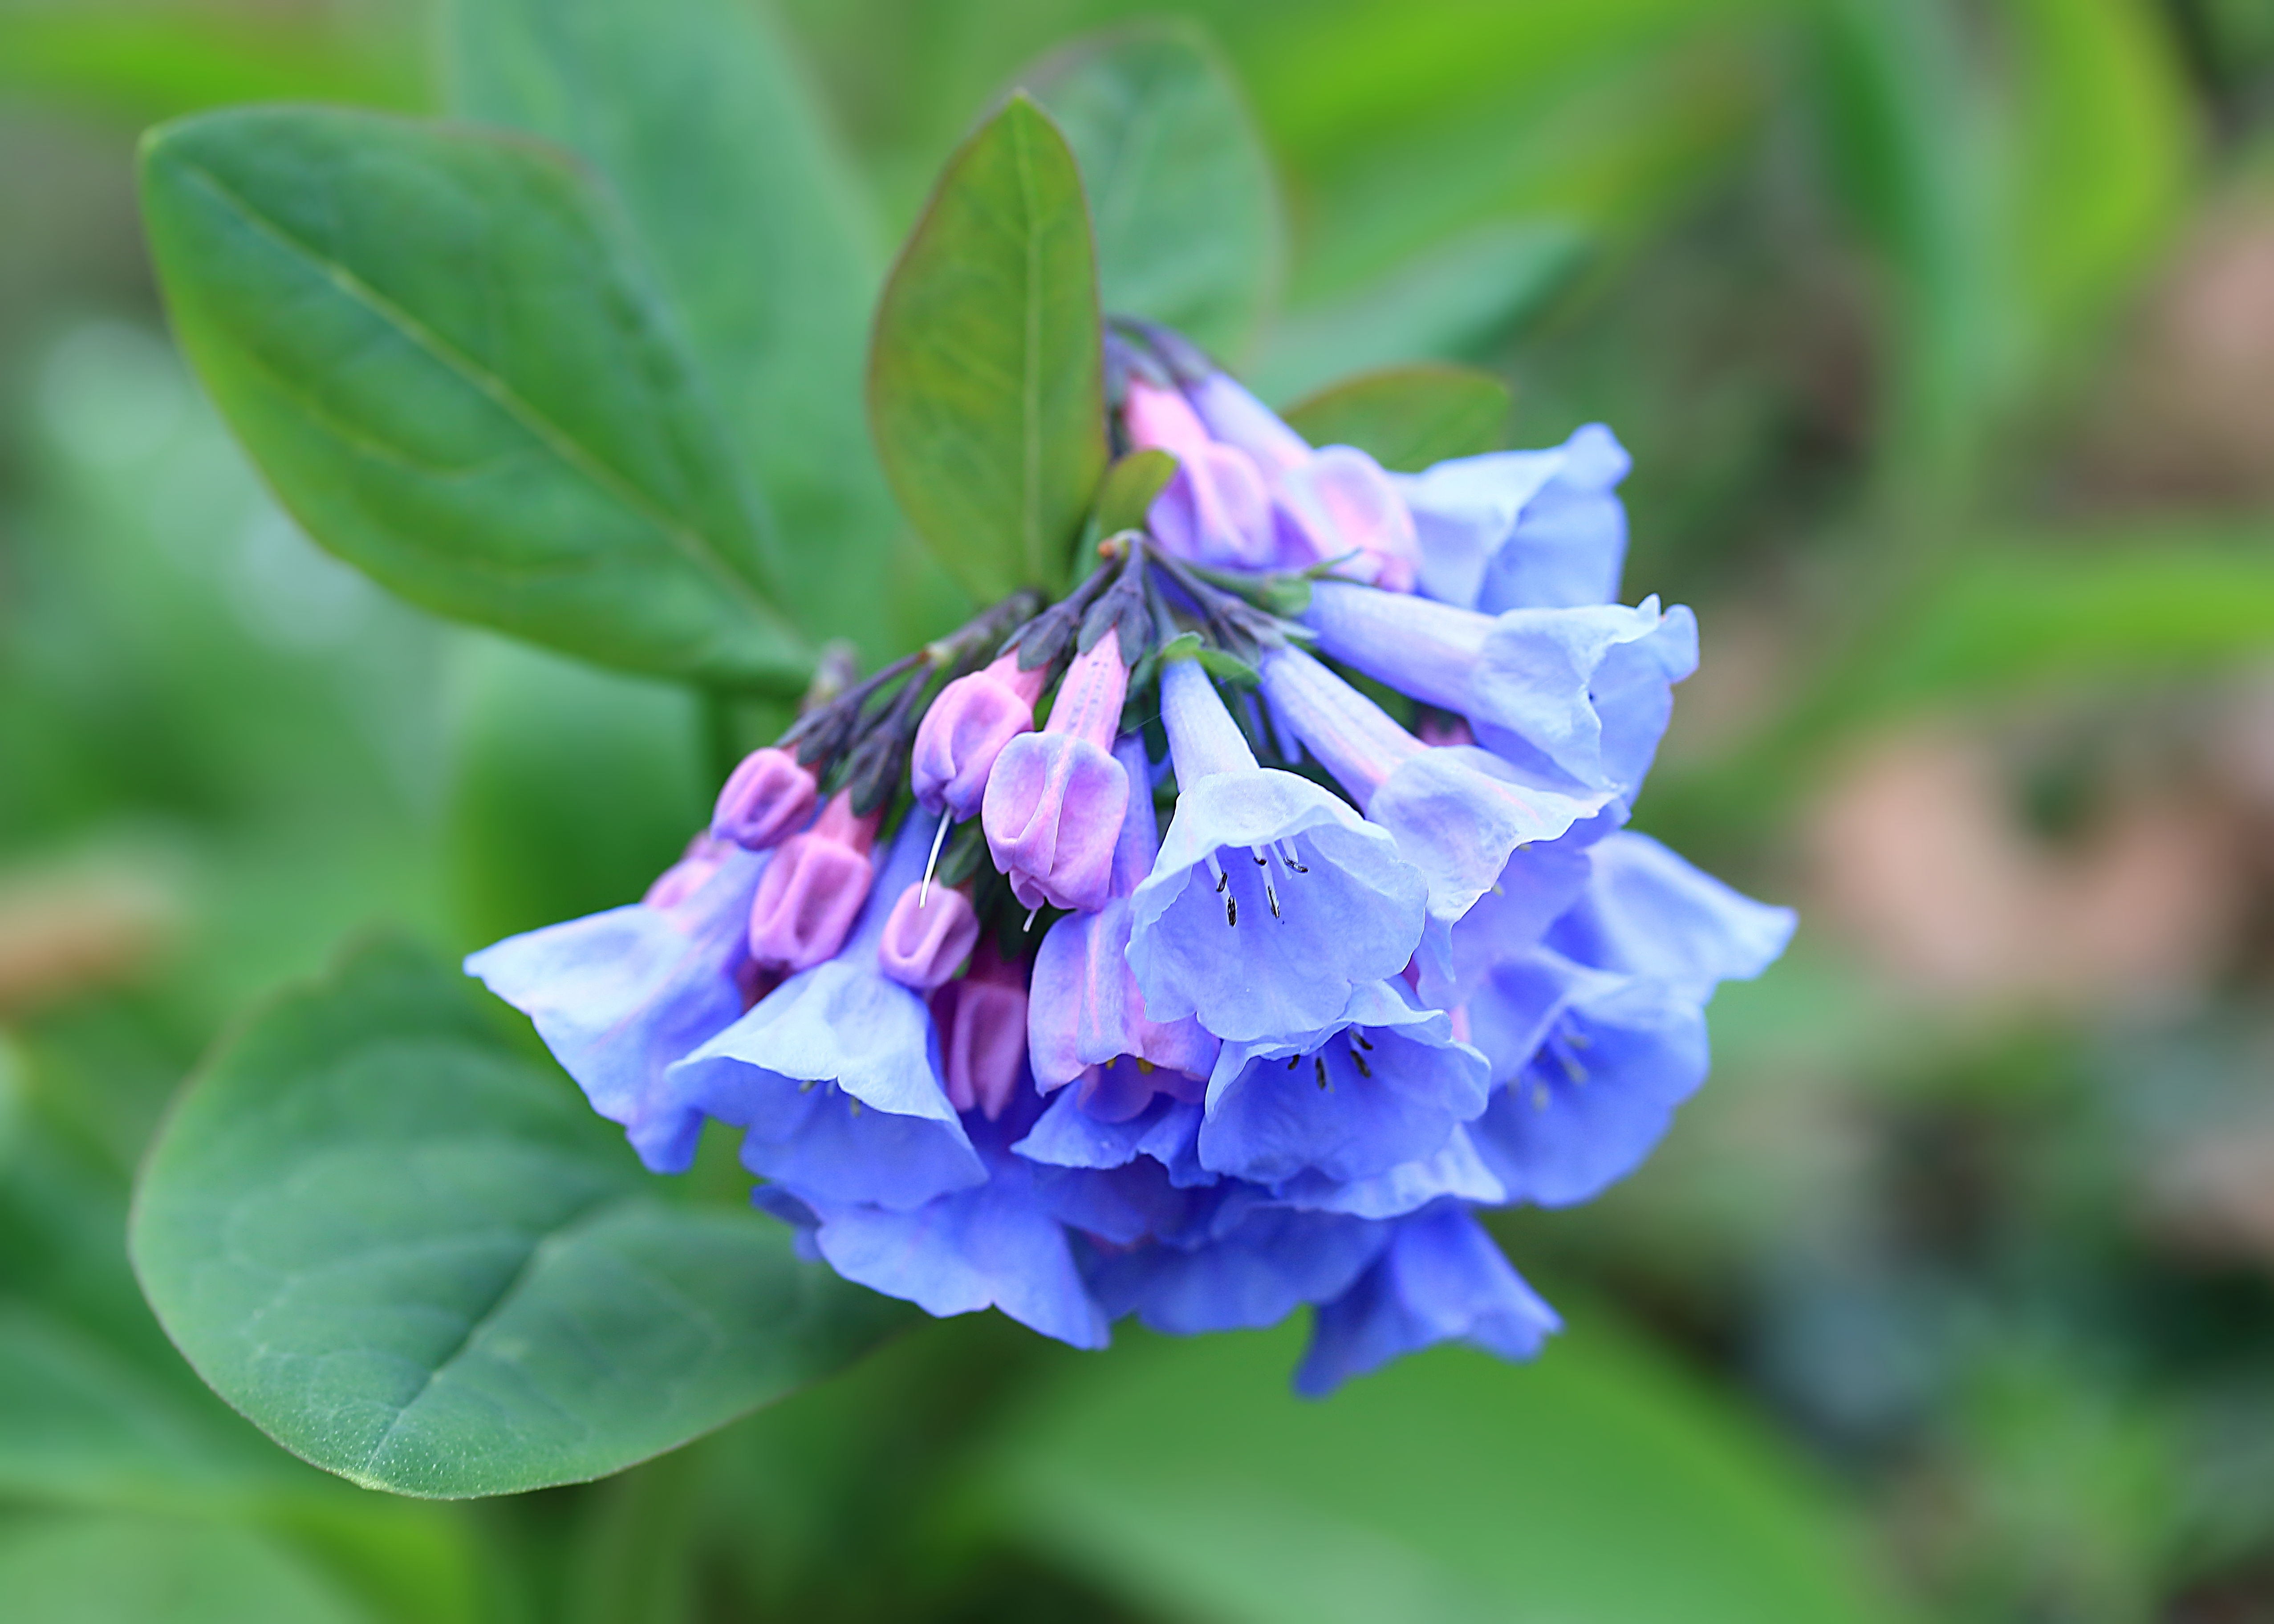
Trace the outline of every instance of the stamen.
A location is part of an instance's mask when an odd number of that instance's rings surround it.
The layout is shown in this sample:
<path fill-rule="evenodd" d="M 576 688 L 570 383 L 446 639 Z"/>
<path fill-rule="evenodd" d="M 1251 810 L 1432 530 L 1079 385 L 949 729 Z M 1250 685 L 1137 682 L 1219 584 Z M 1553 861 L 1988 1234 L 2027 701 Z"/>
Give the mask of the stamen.
<path fill-rule="evenodd" d="M 1225 898 L 1225 906 L 1228 927 L 1236 928 L 1238 911 L 1237 899 L 1227 895 Z"/>
<path fill-rule="evenodd" d="M 1284 919 L 1275 888 L 1268 878 L 1264 885 L 1270 911 L 1276 919 Z"/>
<path fill-rule="evenodd" d="M 817 1085 L 817 1079 L 808 1079 L 799 1084 L 798 1092 L 802 1094 L 810 1092 Z"/>
<path fill-rule="evenodd" d="M 1351 1034 L 1354 1041 L 1362 1049 L 1371 1053 L 1374 1046 L 1365 1036 L 1362 1032 L 1353 1029 Z"/>
<path fill-rule="evenodd" d="M 1549 1092 L 1545 1083 L 1539 1083 L 1534 1085 L 1532 1098 L 1535 1110 L 1544 1113 L 1549 1103 Z"/>
<path fill-rule="evenodd" d="M 1363 1054 L 1353 1049 L 1352 1052 L 1352 1057 L 1361 1077 L 1370 1080 L 1372 1077 L 1370 1067 Z"/>
<path fill-rule="evenodd" d="M 1141 1075 L 1151 1075 L 1156 1069 L 1155 1063 L 1139 1056 L 1135 1060 L 1135 1064 Z"/>
<path fill-rule="evenodd" d="M 1279 842 L 1276 848 L 1283 862 L 1290 871 L 1298 874 L 1306 874 L 1309 870 L 1297 859 L 1291 838 Z"/>
<path fill-rule="evenodd" d="M 1298 1054 L 1290 1056 L 1287 1069 L 1291 1071 L 1299 1066 L 1301 1056 Z"/>
<path fill-rule="evenodd" d="M 1205 859 L 1207 868 L 1216 879 L 1216 891 L 1221 894 L 1225 889 L 1228 878 L 1215 853 L 1211 851 Z"/>
<path fill-rule="evenodd" d="M 1022 926 L 1022 933 L 1030 932 L 1032 925 L 1039 914 L 1041 905 L 1037 904 L 1029 913 L 1027 916 Z"/>
<path fill-rule="evenodd" d="M 1329 1078 L 1322 1054 L 1314 1056 L 1317 1086 L 1321 1090 L 1326 1090 L 1329 1086 Z"/>
<path fill-rule="evenodd" d="M 855 1119 L 861 1115 L 862 1109 L 862 1101 L 856 1097 L 848 1096 L 849 1115 Z"/>
<path fill-rule="evenodd" d="M 928 900 L 929 891 L 950 825 L 953 820 L 944 815 L 939 820 L 921 884 L 918 906 L 920 911 L 923 909 Z"/>

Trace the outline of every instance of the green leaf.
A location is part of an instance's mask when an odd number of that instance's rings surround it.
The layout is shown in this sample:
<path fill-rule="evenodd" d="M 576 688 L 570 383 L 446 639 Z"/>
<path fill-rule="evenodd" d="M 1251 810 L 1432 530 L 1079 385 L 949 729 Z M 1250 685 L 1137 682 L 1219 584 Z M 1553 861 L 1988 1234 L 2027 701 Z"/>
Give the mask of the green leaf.
<path fill-rule="evenodd" d="M 561 1079 L 523 1057 L 455 976 L 408 947 L 381 943 L 354 952 L 328 981 L 284 996 L 226 1041 L 187 1086 L 146 1163 L 128 1237 L 138 1274 L 166 1330 L 207 1382 L 289 1450 L 365 1486 L 433 1498 L 499 1493 L 594 1477 L 674 1447 L 853 1360 L 903 1319 L 902 1306 L 841 1282 L 821 1266 L 796 1260 L 787 1229 L 745 1209 L 707 1210 L 674 1202 Z"/>
<path fill-rule="evenodd" d="M 1275 330 L 1254 373 L 1258 388 L 1276 398 L 1309 391 L 1355 369 L 1389 366 L 1421 359 L 1456 359 L 1476 353 L 1534 314 L 1567 285 L 1585 259 L 1587 238 L 1570 226 L 1554 222 L 1492 225 L 1420 255 L 1355 293 L 1288 315 Z"/>
<path fill-rule="evenodd" d="M 538 146 L 370 115 L 314 109 L 257 109 L 196 117 L 154 132 L 141 157 L 144 217 L 177 335 L 224 413 L 296 518 L 323 545 L 414 602 L 616 666 L 726 684 L 797 682 L 809 654 L 770 599 L 777 571 L 758 510 L 735 470 L 713 414 L 606 212 L 570 165 Z"/>
<path fill-rule="evenodd" d="M 1079 162 L 1096 231 L 1103 307 L 1170 325 L 1217 353 L 1235 353 L 1270 305 L 1284 256 L 1282 212 L 1269 156 L 1228 69 L 1203 33 L 1187 23 L 1155 22 L 1118 28 L 1076 44 L 1030 69 L 1022 80 L 1057 121 Z"/>
<path fill-rule="evenodd" d="M 1178 467 L 1177 457 L 1163 449 L 1151 448 L 1136 451 L 1114 462 L 1099 488 L 1097 505 L 1099 535 L 1109 537 L 1126 530 L 1143 528 L 1151 502 L 1174 477 Z"/>
<path fill-rule="evenodd" d="M 1284 413 L 1286 422 L 1313 445 L 1348 444 L 1371 454 L 1385 469 L 1412 472 L 1446 460 L 1498 449 L 1511 402 L 1508 386 L 1488 373 L 1455 365 L 1426 364 L 1383 369 L 1351 379 L 1304 399 Z"/>
<path fill-rule="evenodd" d="M 1274 1333 L 1135 1342 L 1041 1397 L 1013 1425 L 994 1476 L 1008 1528 L 1036 1555 L 1068 1566 L 1161 1614 L 1246 1624 L 1480 1624 L 1487 1619 L 1577 1624 L 1679 1620 L 1684 1624 L 1843 1624 L 1884 1619 L 1824 1493 L 1735 1416 L 1604 1329 L 1582 1327 L 1532 1365 L 1514 1369 L 1467 1349 L 1442 1349 L 1406 1359 L 1317 1403 L 1286 1390 L 1299 1343 L 1291 1327 Z"/>
<path fill-rule="evenodd" d="M 886 472 L 906 513 L 952 574 L 980 600 L 992 600 L 1023 584 L 1059 589 L 1107 460 L 1096 262 L 1079 173 L 1064 138 L 1032 100 L 1016 94 L 957 151 L 892 273 L 877 312 L 869 387 L 870 418 Z"/>
<path fill-rule="evenodd" d="M 861 394 L 868 326 L 882 263 L 862 182 L 829 131 L 800 63 L 772 19 L 744 0 L 654 0 L 634 8 L 604 0 L 453 0 L 448 23 L 452 109 L 466 117 L 517 127 L 556 142 L 587 159 L 621 201 L 727 422 L 731 440 L 765 496 L 784 538 L 782 592 L 802 628 L 815 636 L 850 635 L 877 656 L 890 631 L 876 604 L 900 523 L 869 440 Z"/>
<path fill-rule="evenodd" d="M 225 1523 L 109 1515 L 41 1516 L 0 1527 L 0 1590 L 9 1617 L 42 1624 L 367 1624 L 373 1616 L 304 1559 L 262 1535 Z"/>

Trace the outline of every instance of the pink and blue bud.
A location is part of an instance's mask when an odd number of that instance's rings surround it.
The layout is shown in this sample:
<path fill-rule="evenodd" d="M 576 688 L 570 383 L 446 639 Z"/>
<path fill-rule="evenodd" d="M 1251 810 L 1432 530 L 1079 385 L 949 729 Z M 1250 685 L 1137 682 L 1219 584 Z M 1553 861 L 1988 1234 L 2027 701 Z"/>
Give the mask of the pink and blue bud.
<path fill-rule="evenodd" d="M 1106 900 L 1115 846 L 1131 791 L 1128 778 L 1111 753 L 1126 692 L 1128 673 L 1117 626 L 1073 658 L 1062 681 L 1044 730 L 1016 736 L 1004 748 L 987 782 L 981 817 L 990 853 L 1022 906 L 1096 909 Z"/>

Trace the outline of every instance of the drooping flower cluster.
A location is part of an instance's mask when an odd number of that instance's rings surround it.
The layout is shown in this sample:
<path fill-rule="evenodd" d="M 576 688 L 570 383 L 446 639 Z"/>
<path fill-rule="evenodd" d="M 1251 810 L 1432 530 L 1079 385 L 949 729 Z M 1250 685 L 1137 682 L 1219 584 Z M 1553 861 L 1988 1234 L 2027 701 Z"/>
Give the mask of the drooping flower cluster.
<path fill-rule="evenodd" d="M 1757 974 L 1783 949 L 1793 916 L 1743 898 L 1624 824 L 1698 646 L 1689 611 L 1615 601 L 1625 545 L 1622 450 L 1597 426 L 1554 451 L 1494 453 L 1399 476 L 1352 447 L 1314 447 L 1175 335 L 1126 323 L 1109 340 L 1118 444 L 1176 457 L 1141 530 L 1103 538 L 1090 576 L 1055 605 L 1022 593 L 865 681 L 816 696 L 790 733 L 735 769 L 709 827 L 637 904 L 511 938 L 471 957 L 467 969 L 523 1011 L 592 1101 L 657 1171 L 684 1170 L 706 1119 L 739 1128 L 757 1199 L 842 1275 L 945 1316 L 994 1306 L 1047 1335 L 1093 1348 L 1124 1315 L 1175 1334 L 1265 1326 L 1312 1304 L 1314 1334 L 1296 1383 L 1314 1395 L 1426 1343 L 1457 1338 L 1521 1359 L 1558 1326 L 1477 1221 L 1479 1207 L 1583 1202 L 1636 1168 L 1707 1071 L 1704 1008 L 1719 981 Z M 1404 721 L 1367 695 L 1355 675 L 1405 697 Z"/>

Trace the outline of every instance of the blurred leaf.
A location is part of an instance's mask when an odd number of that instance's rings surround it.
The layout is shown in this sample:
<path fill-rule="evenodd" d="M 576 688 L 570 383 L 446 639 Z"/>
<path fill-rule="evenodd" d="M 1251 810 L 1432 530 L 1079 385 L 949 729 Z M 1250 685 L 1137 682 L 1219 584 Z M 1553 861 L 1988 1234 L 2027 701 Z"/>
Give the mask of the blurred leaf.
<path fill-rule="evenodd" d="M 1038 64 L 1021 79 L 1057 122 L 1079 162 L 1096 241 L 1103 309 L 1165 323 L 1217 353 L 1235 354 L 1266 310 L 1275 291 L 1283 252 L 1281 208 L 1268 155 L 1226 66 L 1201 31 L 1187 23 L 1145 23 L 1114 30 L 1075 45 Z"/>
<path fill-rule="evenodd" d="M 837 146 L 799 64 L 772 18 L 743 0 L 657 0 L 633 8 L 605 0 L 454 0 L 448 17 L 453 108 L 463 116 L 529 130 L 587 157 L 618 195 L 651 259 L 746 465 L 765 493 L 784 538 L 782 591 L 801 628 L 814 637 L 848 635 L 881 658 L 891 629 L 875 609 L 900 523 L 870 445 L 860 382 L 880 259 L 861 179 Z"/>
<path fill-rule="evenodd" d="M 283 98 L 313 99 L 409 109 L 424 103 L 418 51 L 399 12 L 379 11 L 361 27 L 335 11 L 262 9 L 233 14 L 208 5 L 192 9 L 162 4 L 64 4 L 0 7 L 0 85 L 19 93 L 93 104 L 138 122 L 155 121 L 231 102 Z"/>
<path fill-rule="evenodd" d="M 1570 1624 L 1679 1619 L 1684 1624 L 1830 1624 L 1884 1618 L 1822 1493 L 1737 1417 L 1600 1328 L 1559 1338 L 1539 1365 L 1515 1370 L 1468 1350 L 1444 1349 L 1406 1359 L 1321 1403 L 1297 1400 L 1285 1387 L 1299 1346 L 1291 1327 L 1275 1333 L 1147 1342 L 1043 1394 L 1009 1433 L 997 1474 L 1012 1530 L 1037 1555 L 1072 1566 L 1160 1613 L 1257 1624 L 1509 1620 Z"/>
<path fill-rule="evenodd" d="M 795 683 L 808 654 L 767 596 L 777 576 L 761 518 L 734 472 L 715 420 L 603 211 L 571 168 L 537 146 L 338 110 L 267 109 L 207 116 L 162 128 L 145 142 L 144 214 L 177 334 L 234 427 L 294 514 L 317 539 L 414 602 L 621 666 L 722 683 Z"/>
<path fill-rule="evenodd" d="M 675 1205 L 564 1082 L 523 1060 L 454 976 L 404 946 L 379 944 L 353 953 L 328 981 L 286 995 L 227 1041 L 188 1086 L 146 1164 L 129 1237 L 137 1271 L 168 1332 L 206 1380 L 288 1449 L 365 1486 L 436 1498 L 498 1493 L 598 1477 L 674 1446 L 855 1359 L 901 1320 L 904 1309 L 794 1259 L 787 1230 L 753 1214 Z"/>
<path fill-rule="evenodd" d="M 0 1525 L 0 1590 L 9 1617 L 32 1624 L 365 1624 L 373 1616 L 305 1561 L 257 1532 L 223 1523 L 104 1515 L 42 1516 Z"/>
<path fill-rule="evenodd" d="M 1286 422 L 1313 445 L 1350 445 L 1369 453 L 1386 469 L 1413 473 L 1443 460 L 1482 454 L 1499 448 L 1511 400 L 1508 387 L 1491 374 L 1453 365 L 1417 365 L 1383 369 L 1345 380 L 1304 399 L 1284 412 Z"/>
<path fill-rule="evenodd" d="M 681 688 L 621 676 L 493 637 L 469 637 L 460 654 L 445 835 L 453 898 L 466 941 L 474 944 L 636 900 L 708 820 L 709 785 L 696 698 Z"/>
<path fill-rule="evenodd" d="M 1832 0 L 1819 8 L 1818 56 L 1806 82 L 1814 90 L 1824 153 L 1841 204 L 1891 274 L 1899 331 L 1885 345 L 1893 363 L 1891 454 L 1900 460 L 1920 455 L 1933 463 L 1965 455 L 1969 426 L 1996 407 L 2007 390 L 2014 359 L 2006 272 L 1998 254 L 1990 127 L 1969 63 L 1953 0 Z"/>
<path fill-rule="evenodd" d="M 1175 476 L 1178 464 L 1174 455 L 1155 447 L 1135 451 L 1114 462 L 1100 485 L 1097 504 L 1099 534 L 1109 537 L 1126 530 L 1143 528 L 1151 502 Z"/>
<path fill-rule="evenodd" d="M 1286 316 L 1274 330 L 1255 372 L 1258 387 L 1277 398 L 1317 389 L 1328 380 L 1360 368 L 1389 366 L 1424 358 L 1453 359 L 1472 354 L 1542 308 L 1575 274 L 1585 258 L 1586 238 L 1572 227 L 1553 222 L 1493 226 L 1472 233 L 1406 264 L 1361 292 Z"/>
<path fill-rule="evenodd" d="M 0 1492 L 12 1497 L 108 1507 L 188 1508 L 215 1495 L 241 1500 L 249 1492 L 290 1485 L 299 1469 L 245 1430 L 241 1436 L 184 1407 L 173 1394 L 116 1351 L 59 1318 L 26 1304 L 0 1302 Z"/>
<path fill-rule="evenodd" d="M 2011 36 L 2021 123 L 2016 207 L 2009 212 L 2028 312 L 2056 342 L 2063 330 L 2102 312 L 2151 262 L 2178 216 L 2193 147 L 2192 109 L 2165 24 L 2146 0 L 2008 0 L 2004 8 Z"/>
<path fill-rule="evenodd" d="M 1102 347 L 1094 251 L 1075 159 L 1050 120 L 1024 94 L 1015 94 L 956 153 L 893 271 L 878 309 L 870 376 L 870 417 L 884 463 L 902 506 L 942 561 L 977 598 L 994 599 L 1023 584 L 1058 589 L 1106 462 Z"/>
<path fill-rule="evenodd" d="M 1871 708 L 1901 709 L 1964 696 L 1992 695 L 2057 681 L 2215 668 L 2274 651 L 2274 551 L 2263 533 L 2248 538 L 2179 535 L 2104 539 L 2097 548 L 2075 536 L 2034 546 L 2011 543 L 1979 555 L 1948 576 L 1929 603 L 1868 660 L 1857 697 Z"/>

